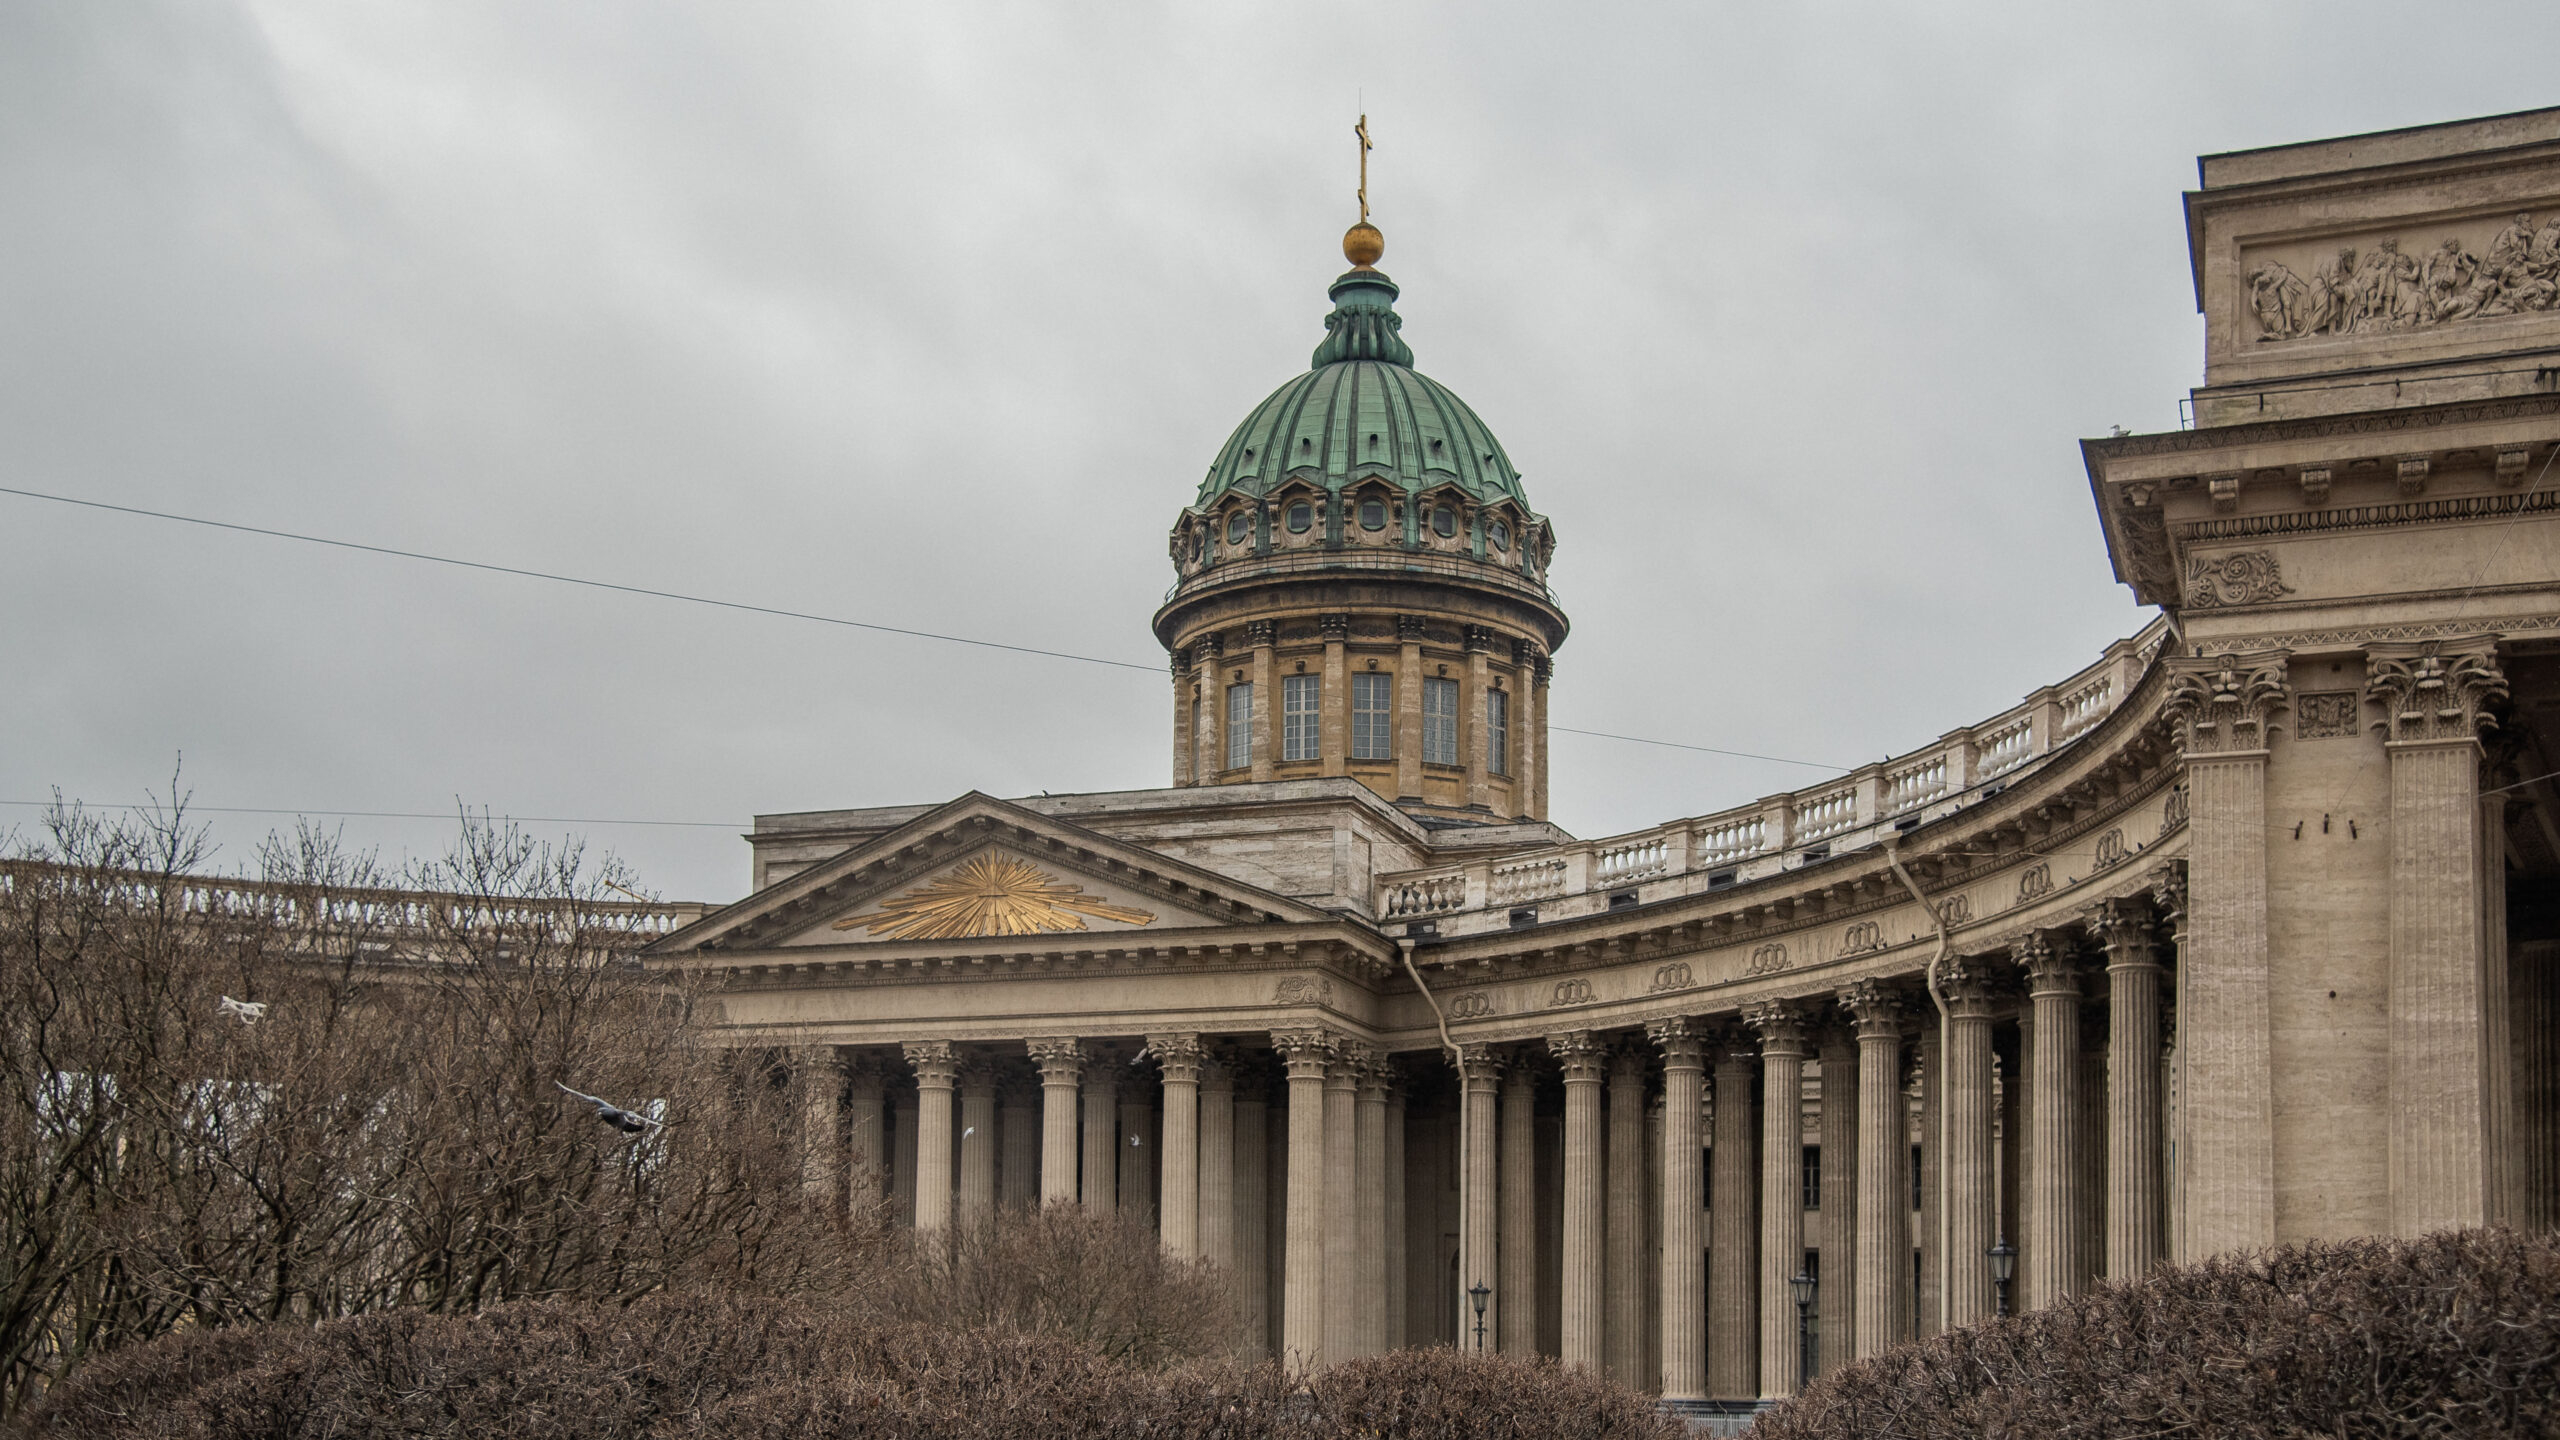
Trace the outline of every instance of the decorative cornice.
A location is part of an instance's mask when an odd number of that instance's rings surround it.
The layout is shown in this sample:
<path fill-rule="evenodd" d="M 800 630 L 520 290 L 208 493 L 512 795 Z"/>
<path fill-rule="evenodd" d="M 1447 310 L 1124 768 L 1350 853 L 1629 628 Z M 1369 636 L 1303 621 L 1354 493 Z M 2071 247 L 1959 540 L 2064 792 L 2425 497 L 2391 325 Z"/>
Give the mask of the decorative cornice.
<path fill-rule="evenodd" d="M 2165 693 L 2158 711 L 2186 755 L 2252 752 L 2265 749 L 2267 719 L 2288 705 L 2287 651 L 2261 651 L 2248 654 L 2211 657 L 2169 656 Z"/>
<path fill-rule="evenodd" d="M 2545 395 L 2447 404 L 2341 416 L 2310 417 L 2088 440 L 2081 442 L 2090 455 L 2112 459 L 2157 456 L 2362 434 L 2399 434 L 2453 426 L 2533 418 L 2560 411 L 2560 397 Z"/>
<path fill-rule="evenodd" d="M 2528 513 L 2560 510 L 2560 491 L 2537 491 L 2520 494 L 2486 494 L 2313 510 L 2201 519 L 2179 523 L 2171 531 L 2181 543 L 2192 544 L 2393 527 L 2436 522 L 2510 518 Z"/>
<path fill-rule="evenodd" d="M 2560 631 L 2560 614 L 2434 622 L 2417 622 L 2384 626 L 2356 627 L 2278 634 L 2264 634 L 2221 642 L 2206 642 L 2209 649 L 2218 644 L 2215 654 L 2238 653 L 2245 647 L 2275 647 L 2296 653 L 2324 650 L 2360 648 L 2380 642 L 2400 642 L 2439 638 L 2466 638 L 2485 634 L 2508 635 Z M 2547 585 L 2531 588 L 2547 594 Z"/>
<path fill-rule="evenodd" d="M 2507 681 L 2497 663 L 2495 639 L 2486 635 L 2459 639 L 2431 640 L 2410 644 L 2376 644 L 2367 648 L 2368 673 L 2367 696 L 2383 706 L 2386 718 L 2377 725 L 2386 741 L 2395 743 L 2475 741 L 2480 731 L 2496 726 L 2496 718 L 2488 709 L 2508 695 Z"/>

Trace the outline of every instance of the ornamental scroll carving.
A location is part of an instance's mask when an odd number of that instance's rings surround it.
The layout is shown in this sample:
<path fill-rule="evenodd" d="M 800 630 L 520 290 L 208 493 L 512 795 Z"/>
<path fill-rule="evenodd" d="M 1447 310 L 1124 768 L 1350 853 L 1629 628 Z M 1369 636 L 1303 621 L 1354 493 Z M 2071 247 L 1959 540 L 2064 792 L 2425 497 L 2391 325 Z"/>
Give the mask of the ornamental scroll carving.
<path fill-rule="evenodd" d="M 1597 998 L 1589 980 L 1581 978 L 1570 978 L 1559 982 L 1554 986 L 1550 1004 L 1552 1008 L 1594 1004 Z"/>
<path fill-rule="evenodd" d="M 2368 695 L 2382 705 L 2386 718 L 2378 725 L 2386 741 L 2466 740 L 2497 724 L 2489 708 L 2508 696 L 2508 685 L 2495 659 L 2494 640 L 2484 637 L 2368 647 Z"/>
<path fill-rule="evenodd" d="M 1750 954 L 1745 971 L 1747 978 L 1780 972 L 1792 968 L 1786 947 L 1783 943 L 1771 942 L 1756 947 Z"/>
<path fill-rule="evenodd" d="M 1454 1019 L 1472 1019 L 1485 1017 L 1495 1012 L 1491 997 L 1484 990 L 1475 990 L 1458 995 L 1451 1003 L 1450 1014 Z"/>
<path fill-rule="evenodd" d="M 2187 606 L 2200 609 L 2268 602 L 2295 592 L 2282 580 L 2278 563 L 2271 550 L 2235 552 L 2217 557 L 2191 556 L 2184 591 Z"/>
<path fill-rule="evenodd" d="M 2270 651 L 2209 657 L 2172 657 L 2160 714 L 2183 751 L 2188 755 L 2250 752 L 2265 748 L 2268 718 L 2290 706 L 2286 651 Z"/>
<path fill-rule="evenodd" d="M 1658 967 L 1654 973 L 1648 993 L 1659 993 L 1674 990 L 1689 988 L 1694 984 L 1690 965 L 1684 961 L 1675 961 Z"/>
<path fill-rule="evenodd" d="M 2263 343 L 2321 336 L 2392 333 L 2552 309 L 2560 299 L 2560 213 L 2538 224 L 2532 212 L 2520 212 L 2476 254 L 2459 235 L 2444 236 L 2422 255 L 2403 248 L 2400 236 L 2379 240 L 2363 251 L 2344 245 L 2322 261 L 2307 279 L 2279 261 L 2267 259 L 2250 268 L 2246 301 Z"/>
<path fill-rule="evenodd" d="M 1839 954 L 1844 957 L 1867 953 L 1885 948 L 1886 944 L 1879 921 L 1862 921 L 1849 926 L 1844 932 Z"/>

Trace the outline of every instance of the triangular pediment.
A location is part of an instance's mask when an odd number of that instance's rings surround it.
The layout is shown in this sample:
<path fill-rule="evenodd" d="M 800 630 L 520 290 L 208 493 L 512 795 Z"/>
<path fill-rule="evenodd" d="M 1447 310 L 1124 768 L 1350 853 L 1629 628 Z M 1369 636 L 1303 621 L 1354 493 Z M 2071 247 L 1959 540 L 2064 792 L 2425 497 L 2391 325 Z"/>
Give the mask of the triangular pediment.
<path fill-rule="evenodd" d="M 1115 938 L 1179 929 L 1223 928 L 1331 920 L 1326 912 L 1120 840 L 974 792 L 709 915 L 649 948 L 650 955 L 931 942 L 976 948 L 1039 943 L 1043 937 Z"/>

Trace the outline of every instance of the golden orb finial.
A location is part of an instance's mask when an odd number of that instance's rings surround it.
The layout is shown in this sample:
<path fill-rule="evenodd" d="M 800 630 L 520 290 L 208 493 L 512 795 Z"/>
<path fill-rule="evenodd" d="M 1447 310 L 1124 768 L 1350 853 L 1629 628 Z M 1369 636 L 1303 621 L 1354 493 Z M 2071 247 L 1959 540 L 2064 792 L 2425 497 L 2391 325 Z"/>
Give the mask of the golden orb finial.
<path fill-rule="evenodd" d="M 1384 240 L 1382 232 L 1364 219 L 1349 229 L 1343 238 L 1343 253 L 1355 268 L 1366 269 L 1373 267 L 1383 254 Z"/>

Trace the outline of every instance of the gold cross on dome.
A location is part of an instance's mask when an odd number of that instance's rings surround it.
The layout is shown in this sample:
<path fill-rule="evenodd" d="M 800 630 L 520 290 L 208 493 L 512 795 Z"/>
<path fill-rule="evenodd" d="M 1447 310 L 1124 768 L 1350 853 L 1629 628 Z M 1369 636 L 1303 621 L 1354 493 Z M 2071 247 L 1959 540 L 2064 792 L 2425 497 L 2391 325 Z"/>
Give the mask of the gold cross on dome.
<path fill-rule="evenodd" d="M 1357 194 L 1361 223 L 1367 223 L 1369 216 L 1369 210 L 1366 198 L 1366 165 L 1368 153 L 1373 147 L 1366 128 L 1365 112 L 1355 126 L 1355 133 L 1359 141 L 1360 151 L 1359 186 Z"/>

